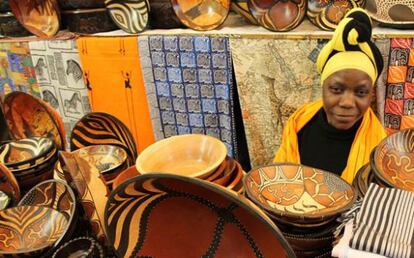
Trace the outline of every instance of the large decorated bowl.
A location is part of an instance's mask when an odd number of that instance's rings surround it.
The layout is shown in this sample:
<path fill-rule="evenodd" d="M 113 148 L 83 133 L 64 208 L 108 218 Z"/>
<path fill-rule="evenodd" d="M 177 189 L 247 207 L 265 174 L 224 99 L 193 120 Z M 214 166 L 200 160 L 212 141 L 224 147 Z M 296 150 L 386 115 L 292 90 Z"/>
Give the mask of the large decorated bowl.
<path fill-rule="evenodd" d="M 290 221 L 305 222 L 312 223 L 319 221 L 323 221 L 340 214 L 350 208 L 353 204 L 357 196 L 352 186 L 335 174 L 321 170 L 301 165 L 285 163 L 277 163 L 273 165 L 260 167 L 249 172 L 244 179 L 244 187 L 248 197 L 254 202 L 272 215 Z"/>
<path fill-rule="evenodd" d="M 248 0 L 248 4 L 251 14 L 253 15 L 260 25 L 267 29 L 274 31 L 289 31 L 293 29 L 299 25 L 302 21 L 305 15 L 306 11 L 306 0 L 277 0 L 273 1 L 265 0 Z"/>
<path fill-rule="evenodd" d="M 35 256 L 42 254 L 55 245 L 56 241 L 62 237 L 68 224 L 66 217 L 58 211 L 47 207 L 37 206 L 19 206 L 0 211 L 0 236 L 5 237 L 0 243 L 0 256 L 12 256 L 16 257 Z"/>
<path fill-rule="evenodd" d="M 149 10 L 150 6 L 147 0 L 131 0 L 127 1 L 119 0 L 106 0 L 105 3 L 107 9 L 111 17 L 115 24 L 117 24 L 119 28 L 129 33 L 139 33 L 143 31 L 148 27 L 149 21 Z"/>
<path fill-rule="evenodd" d="M 373 153 L 373 166 L 371 165 L 377 179 L 384 182 L 384 184 L 408 191 L 414 191 L 414 136 L 414 129 L 410 128 L 390 135 L 380 142 Z"/>
<path fill-rule="evenodd" d="M 392 27 L 397 28 L 403 28 L 407 29 L 414 28 L 414 3 L 410 0 L 391 1 L 387 0 L 366 0 L 365 10 L 369 13 L 370 17 L 377 21 L 382 26 Z"/>
<path fill-rule="evenodd" d="M 207 0 L 203 1 L 195 0 L 171 0 L 174 10 L 176 14 L 183 24 L 192 29 L 199 30 L 211 30 L 216 28 L 220 26 L 224 21 L 226 19 L 230 9 L 230 0 Z"/>
<path fill-rule="evenodd" d="M 106 206 L 105 217 L 106 231 L 118 257 L 156 257 L 160 258 L 207 257 L 294 257 L 293 252 L 280 232 L 270 219 L 253 204 L 219 186 L 198 179 L 166 174 L 153 174 L 135 177 L 123 183 L 111 193 Z"/>
<path fill-rule="evenodd" d="M 185 135 L 174 136 L 162 140 L 155 143 L 146 148 L 139 156 L 136 163 L 137 169 L 141 174 L 152 173 L 156 172 L 161 173 L 168 173 L 196 177 L 205 178 L 216 170 L 224 160 L 227 154 L 227 150 L 225 144 L 219 140 L 211 136 L 196 134 L 187 134 Z"/>

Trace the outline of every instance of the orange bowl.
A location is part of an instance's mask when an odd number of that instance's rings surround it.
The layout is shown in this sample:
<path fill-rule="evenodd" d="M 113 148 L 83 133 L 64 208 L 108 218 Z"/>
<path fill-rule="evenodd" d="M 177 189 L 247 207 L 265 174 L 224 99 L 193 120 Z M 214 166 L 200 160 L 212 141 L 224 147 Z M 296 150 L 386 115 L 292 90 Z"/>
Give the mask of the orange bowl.
<path fill-rule="evenodd" d="M 227 154 L 227 150 L 225 144 L 219 140 L 210 136 L 198 134 L 187 134 L 172 137 L 156 142 L 144 150 L 139 156 L 136 163 L 137 169 L 141 174 L 154 173 L 168 173 L 192 177 L 206 178 L 217 169 L 224 160 Z"/>

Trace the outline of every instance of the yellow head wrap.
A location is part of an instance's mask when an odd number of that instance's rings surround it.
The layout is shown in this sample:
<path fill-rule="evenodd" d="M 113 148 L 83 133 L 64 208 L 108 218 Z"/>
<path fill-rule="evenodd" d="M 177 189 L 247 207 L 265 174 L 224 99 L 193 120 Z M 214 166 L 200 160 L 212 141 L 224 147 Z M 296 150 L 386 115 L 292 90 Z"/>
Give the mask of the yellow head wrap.
<path fill-rule="evenodd" d="M 348 12 L 338 25 L 331 40 L 322 48 L 317 60 L 317 67 L 318 71 L 321 75 L 321 84 L 327 78 L 334 73 L 344 69 L 358 69 L 368 74 L 372 80 L 373 85 L 374 84 L 383 67 L 382 57 L 378 49 L 371 40 L 372 28 L 371 20 L 366 12 L 360 8 L 355 8 Z"/>

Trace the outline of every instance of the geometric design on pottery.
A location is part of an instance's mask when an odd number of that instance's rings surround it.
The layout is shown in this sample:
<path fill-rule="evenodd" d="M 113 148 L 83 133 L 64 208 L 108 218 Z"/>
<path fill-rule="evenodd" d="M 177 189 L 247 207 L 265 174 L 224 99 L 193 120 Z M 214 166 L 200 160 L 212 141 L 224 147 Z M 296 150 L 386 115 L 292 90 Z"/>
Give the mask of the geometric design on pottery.
<path fill-rule="evenodd" d="M 226 18 L 229 12 L 230 8 L 230 0 L 208 0 L 204 1 L 192 0 L 171 0 L 175 13 L 183 24 L 192 29 L 199 30 L 212 30 L 216 28 L 222 24 Z"/>
<path fill-rule="evenodd" d="M 398 188 L 409 191 L 414 191 L 414 129 L 407 129 L 393 134 L 384 139 L 377 147 L 375 152 L 374 159 L 375 164 L 374 171 L 378 177 L 386 183 L 395 187 Z"/>
<path fill-rule="evenodd" d="M 253 208 L 220 187 L 195 179 L 171 175 L 154 174 L 150 175 L 143 175 L 122 184 L 111 194 L 106 207 L 105 220 L 108 236 L 119 257 L 250 257 L 285 257 L 290 256 L 292 251 L 279 231 L 268 223 L 268 218 L 264 217 Z"/>
<path fill-rule="evenodd" d="M 309 167 L 292 164 L 280 164 L 276 165 L 262 167 L 252 171 L 245 177 L 245 186 L 248 196 L 259 205 L 272 212 L 277 214 L 288 215 L 294 217 L 312 217 L 333 215 L 338 214 L 352 205 L 356 196 L 351 186 L 339 177 L 331 173 Z"/>
<path fill-rule="evenodd" d="M 109 114 L 96 112 L 93 112 L 86 115 L 76 123 L 72 131 L 70 139 L 71 150 L 73 151 L 86 146 L 95 145 L 112 145 L 119 146 L 125 149 L 127 152 L 131 161 L 135 161 L 138 154 L 134 139 L 129 129 L 117 118 Z"/>
<path fill-rule="evenodd" d="M 322 29 L 327 30 L 331 30 L 335 29 L 338 24 L 349 10 L 356 7 L 363 6 L 365 0 L 309 0 L 307 12 L 307 16 L 311 22 Z"/>
<path fill-rule="evenodd" d="M 19 206 L 1 211 L 0 212 L 0 254 L 7 254 L 12 255 L 17 253 L 24 254 L 29 254 L 40 253 L 53 244 L 61 237 L 66 230 L 68 225 L 68 222 L 65 216 L 61 213 L 51 208 L 36 206 Z"/>
<path fill-rule="evenodd" d="M 148 0 L 130 0 L 126 1 L 114 0 L 106 0 L 105 4 L 114 22 L 123 30 L 129 33 L 138 33 L 143 31 L 148 26 L 149 6 Z"/>
<path fill-rule="evenodd" d="M 293 0 L 273 1 L 269 1 L 249 0 L 248 5 L 251 13 L 256 19 L 260 25 L 267 29 L 274 31 L 288 31 L 293 29 L 299 25 L 302 21 L 305 15 L 306 11 L 306 1 L 302 0 Z"/>

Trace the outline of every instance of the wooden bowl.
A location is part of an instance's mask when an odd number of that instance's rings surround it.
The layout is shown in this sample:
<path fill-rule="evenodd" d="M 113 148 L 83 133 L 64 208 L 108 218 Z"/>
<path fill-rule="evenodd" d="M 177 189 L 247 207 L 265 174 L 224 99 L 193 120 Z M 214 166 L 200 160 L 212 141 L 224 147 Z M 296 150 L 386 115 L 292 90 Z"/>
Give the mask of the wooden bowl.
<path fill-rule="evenodd" d="M 383 182 L 386 186 L 390 186 L 409 191 L 414 191 L 414 175 L 412 174 L 414 157 L 414 147 L 413 143 L 414 135 L 414 128 L 403 130 L 390 135 L 381 141 L 373 152 L 371 158 L 372 156 L 371 166 L 374 172 L 376 178 Z"/>
<path fill-rule="evenodd" d="M 336 216 L 349 209 L 353 204 L 357 196 L 352 186 L 335 174 L 321 170 L 301 165 L 286 163 L 276 163 L 276 164 L 257 168 L 250 171 L 244 179 L 244 187 L 248 197 L 259 206 L 269 212 L 273 215 L 288 220 L 306 223 L 312 223 L 325 220 L 331 217 Z"/>
<path fill-rule="evenodd" d="M 67 28 L 69 31 L 84 34 L 92 34 L 116 30 L 118 29 L 118 26 L 114 23 L 106 9 L 107 8 L 99 8 L 95 9 L 84 9 L 66 10 L 62 12 L 62 20 L 63 26 Z"/>
<path fill-rule="evenodd" d="M 242 186 L 243 184 L 242 180 L 243 180 L 244 173 L 240 164 L 235 160 L 235 166 L 232 179 L 231 178 L 230 183 L 227 184 L 226 187 L 227 188 L 231 190 L 239 190 L 238 188 Z"/>
<path fill-rule="evenodd" d="M 0 13 L 0 35 L 6 36 L 9 37 L 22 37 L 31 35 L 31 33 L 24 28 L 17 19 L 11 12 L 7 12 L 5 13 Z"/>
<path fill-rule="evenodd" d="M 15 91 L 6 95 L 3 105 L 4 116 L 7 123 L 10 134 L 15 140 L 37 136 L 38 137 L 47 137 L 53 139 L 56 147 L 61 150 L 65 149 L 66 143 L 66 137 L 61 119 L 57 120 L 57 116 L 51 113 L 51 107 L 45 102 L 39 98 L 33 96 L 23 92 L 19 92 Z M 27 108 L 29 106 L 32 108 Z"/>
<path fill-rule="evenodd" d="M 139 156 L 136 163 L 137 169 L 141 174 L 152 173 L 156 172 L 161 173 L 168 173 L 195 177 L 206 178 L 217 169 L 227 156 L 227 150 L 225 144 L 219 140 L 210 136 L 198 134 L 188 134 L 184 135 L 174 136 L 157 142 L 146 148 Z"/>
<path fill-rule="evenodd" d="M 16 170 L 25 169 L 42 164 L 50 158 L 50 154 L 53 154 L 54 150 L 54 144 L 52 140 L 48 138 L 40 137 L 30 137 L 32 138 L 23 139 L 6 143 L 0 147 L 0 163 L 2 163 L 12 170 Z"/>
<path fill-rule="evenodd" d="M 249 11 L 248 4 L 248 0 L 233 0 L 231 3 L 231 10 L 239 14 L 245 18 L 249 23 L 256 25 L 258 24 L 256 20 L 251 14 Z"/>
<path fill-rule="evenodd" d="M 138 171 L 137 172 L 136 166 L 131 166 L 122 172 L 117 176 L 113 182 L 112 186 L 113 188 L 114 189 L 124 182 L 125 181 L 133 177 L 141 175 Z"/>
<path fill-rule="evenodd" d="M 311 22 L 320 28 L 324 30 L 334 30 L 345 15 L 348 11 L 356 7 L 363 7 L 365 0 L 332 0 L 328 1 L 312 0 L 308 0 L 307 16 Z"/>
<path fill-rule="evenodd" d="M 192 29 L 197 30 L 211 30 L 216 28 L 220 26 L 226 19 L 230 9 L 230 0 L 207 0 L 203 1 L 193 0 L 171 0 L 174 10 L 176 14 L 183 24 Z"/>
<path fill-rule="evenodd" d="M 66 217 L 58 211 L 47 207 L 37 206 L 19 206 L 0 211 L 0 235 L 10 237 L 5 241 L 0 241 L 0 256 L 13 256 L 17 257 L 24 256 L 37 256 L 43 253 L 55 245 L 57 239 L 61 238 L 68 224 Z"/>
<path fill-rule="evenodd" d="M 139 33 L 143 31 L 148 27 L 149 23 L 149 9 L 150 7 L 148 1 L 150 0 L 131 0 L 127 1 L 119 0 L 106 0 L 105 3 L 107 9 L 112 19 L 117 26 L 121 29 L 129 33 Z"/>
<path fill-rule="evenodd" d="M 229 158 L 227 162 L 227 165 L 225 169 L 220 177 L 212 181 L 212 182 L 222 186 L 227 186 L 230 182 L 231 184 L 231 180 L 234 176 L 234 173 L 237 173 L 237 171 L 235 171 L 236 166 L 236 162 L 234 159 L 230 158 Z"/>
<path fill-rule="evenodd" d="M 53 36 L 59 31 L 60 25 L 60 10 L 56 0 L 44 0 L 40 1 L 26 0 L 9 0 L 9 4 L 14 15 L 25 28 L 33 34 L 43 38 L 48 38 Z"/>
<path fill-rule="evenodd" d="M 59 7 L 63 10 L 86 9 L 103 8 L 105 7 L 105 5 L 104 0 L 58 0 Z"/>
<path fill-rule="evenodd" d="M 376 0 L 366 0 L 365 8 L 368 13 L 372 19 L 376 20 L 379 24 L 381 26 L 403 29 L 410 29 L 414 28 L 414 2 L 407 0 L 398 1 Z"/>
<path fill-rule="evenodd" d="M 256 207 L 245 199 L 219 186 L 198 179 L 180 176 L 164 174 L 152 174 L 135 177 L 123 183 L 111 193 L 105 210 L 105 224 L 110 241 L 119 257 L 156 257 L 160 258 L 201 257 L 294 257 L 293 251 L 289 246 L 281 233 L 269 218 Z"/>
<path fill-rule="evenodd" d="M 226 172 L 230 169 L 229 164 L 229 162 L 232 158 L 228 156 L 227 155 L 224 161 L 223 161 L 215 171 L 206 178 L 204 180 L 211 182 L 218 179 L 222 177 L 229 172 Z"/>
<path fill-rule="evenodd" d="M 274 1 L 264 0 L 248 0 L 248 4 L 250 12 L 255 18 L 260 25 L 269 30 L 276 31 L 289 31 L 297 27 L 302 21 L 305 15 L 306 11 L 306 0 L 278 0 Z"/>
<path fill-rule="evenodd" d="M 18 183 L 16 179 L 13 174 L 7 167 L 0 163 L 0 178 L 1 178 L 5 179 L 0 181 L 0 191 L 4 192 L 6 195 L 10 197 L 11 205 L 13 206 L 17 204 L 17 203 L 20 199 L 20 188 Z"/>
<path fill-rule="evenodd" d="M 183 25 L 175 13 L 170 0 L 152 0 L 149 2 L 150 6 L 150 24 L 151 28 L 158 29 L 163 29 L 182 28 Z"/>
<path fill-rule="evenodd" d="M 118 119 L 110 114 L 97 112 L 93 112 L 84 116 L 77 122 L 72 131 L 70 139 L 72 151 L 79 149 L 79 148 L 94 145 L 113 145 L 123 147 L 127 152 L 129 157 L 130 165 L 134 163 L 137 157 L 137 149 L 135 141 L 129 129 Z"/>
<path fill-rule="evenodd" d="M 74 239 L 73 239 L 66 243 L 56 250 L 52 257 L 53 258 L 104 258 L 103 250 L 99 243 L 92 238 L 88 237 L 79 237 Z"/>

